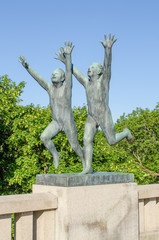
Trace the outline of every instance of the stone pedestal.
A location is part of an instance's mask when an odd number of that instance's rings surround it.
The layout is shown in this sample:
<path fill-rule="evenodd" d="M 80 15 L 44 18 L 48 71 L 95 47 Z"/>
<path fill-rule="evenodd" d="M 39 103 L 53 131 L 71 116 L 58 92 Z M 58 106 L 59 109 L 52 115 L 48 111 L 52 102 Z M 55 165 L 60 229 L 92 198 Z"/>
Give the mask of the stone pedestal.
<path fill-rule="evenodd" d="M 55 222 L 52 223 L 55 229 L 54 238 L 56 240 L 138 240 L 138 204 L 137 185 L 133 181 L 133 174 L 101 173 L 94 174 L 89 174 L 84 176 L 80 176 L 76 174 L 42 175 L 37 175 L 37 184 L 33 186 L 33 193 L 48 192 L 52 193 L 58 197 L 58 207 L 55 213 Z M 122 183 L 121 184 L 121 179 L 126 182 Z"/>

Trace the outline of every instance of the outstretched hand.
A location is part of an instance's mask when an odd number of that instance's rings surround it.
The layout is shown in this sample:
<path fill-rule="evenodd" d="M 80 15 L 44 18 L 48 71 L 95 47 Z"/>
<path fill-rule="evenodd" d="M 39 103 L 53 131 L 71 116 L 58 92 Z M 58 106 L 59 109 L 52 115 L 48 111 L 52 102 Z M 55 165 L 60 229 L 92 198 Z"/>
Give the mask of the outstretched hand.
<path fill-rule="evenodd" d="M 101 41 L 100 41 L 104 48 L 111 48 L 113 44 L 118 40 L 116 38 L 114 41 L 114 34 L 111 38 L 111 34 L 109 34 L 108 39 L 105 33 L 104 38 L 105 36 L 105 42 Z"/>
<path fill-rule="evenodd" d="M 74 44 L 72 47 L 72 42 L 67 41 L 69 42 L 67 44 L 65 41 L 65 45 L 64 52 L 66 54 L 71 54 L 72 51 L 74 47 Z"/>
<path fill-rule="evenodd" d="M 29 65 L 26 60 L 24 56 L 22 54 L 19 58 L 19 62 L 26 68 L 28 68 Z"/>
<path fill-rule="evenodd" d="M 65 41 L 65 48 L 61 47 L 59 51 L 55 54 L 58 56 L 54 58 L 57 60 L 59 60 L 65 64 L 66 64 L 66 58 L 65 54 L 71 54 L 72 51 L 74 47 L 74 44 L 72 47 L 72 42 L 69 43 L 69 40 L 67 44 Z"/>
<path fill-rule="evenodd" d="M 53 59 L 59 60 L 65 64 L 66 62 L 66 57 L 64 52 L 64 48 L 62 46 L 59 51 L 55 54 L 58 56 Z"/>

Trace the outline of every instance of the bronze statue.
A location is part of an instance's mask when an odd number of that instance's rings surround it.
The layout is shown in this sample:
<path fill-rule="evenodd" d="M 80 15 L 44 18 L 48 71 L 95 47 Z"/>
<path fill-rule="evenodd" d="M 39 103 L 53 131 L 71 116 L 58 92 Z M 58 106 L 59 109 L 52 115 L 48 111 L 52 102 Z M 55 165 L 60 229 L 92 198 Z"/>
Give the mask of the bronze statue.
<path fill-rule="evenodd" d="M 72 71 L 71 54 L 74 47 L 71 43 L 65 44 L 65 48 L 63 48 L 65 56 L 65 72 L 61 69 L 56 69 L 52 74 L 51 78 L 52 84 L 48 82 L 35 71 L 32 68 L 27 62 L 24 56 L 19 56 L 19 60 L 32 77 L 48 92 L 52 114 L 53 121 L 49 124 L 41 135 L 41 139 L 46 148 L 50 151 L 54 159 L 54 164 L 55 168 L 58 168 L 60 155 L 57 151 L 53 142 L 52 138 L 56 136 L 60 131 L 64 131 L 72 148 L 80 158 L 82 161 L 83 167 L 85 170 L 85 165 L 83 153 L 83 150 L 79 144 L 77 131 L 71 106 L 72 88 Z"/>
<path fill-rule="evenodd" d="M 111 112 L 109 106 L 109 87 L 111 76 L 111 70 L 112 48 L 113 44 L 115 43 L 117 39 L 114 40 L 114 34 L 111 38 L 111 34 L 109 34 L 109 38 L 105 34 L 105 42 L 101 41 L 104 48 L 105 54 L 103 67 L 100 63 L 93 63 L 88 69 L 88 78 L 85 76 L 73 65 L 73 74 L 81 84 L 85 87 L 87 99 L 88 109 L 88 117 L 85 125 L 84 136 L 84 154 L 85 162 L 86 166 L 81 174 L 85 174 L 92 173 L 92 164 L 93 144 L 93 140 L 98 127 L 100 126 L 107 140 L 109 145 L 115 145 L 120 141 L 125 138 L 132 144 L 133 137 L 129 129 L 125 129 L 121 132 L 116 134 L 114 128 Z M 63 48 L 60 48 L 56 58 L 66 64 L 66 57 L 67 57 Z"/>

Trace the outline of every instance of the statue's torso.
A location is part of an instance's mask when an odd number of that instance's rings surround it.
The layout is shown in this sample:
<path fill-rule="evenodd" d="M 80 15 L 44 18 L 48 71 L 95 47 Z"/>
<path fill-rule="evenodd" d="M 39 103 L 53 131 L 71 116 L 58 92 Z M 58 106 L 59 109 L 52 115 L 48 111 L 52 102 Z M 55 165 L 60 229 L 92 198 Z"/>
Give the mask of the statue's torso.
<path fill-rule="evenodd" d="M 98 122 L 104 114 L 108 105 L 108 95 L 109 93 L 107 87 L 106 85 L 105 87 L 102 77 L 95 81 L 93 82 L 89 81 L 86 86 L 86 90 L 88 109 L 88 113 Z"/>
<path fill-rule="evenodd" d="M 49 92 L 50 102 L 50 103 L 52 114 L 53 119 L 57 121 L 58 123 L 63 125 L 63 122 L 66 121 L 67 121 L 68 115 L 72 114 L 71 103 L 71 89 L 66 88 L 65 84 L 58 88 L 57 88 L 53 86 L 52 87 Z"/>

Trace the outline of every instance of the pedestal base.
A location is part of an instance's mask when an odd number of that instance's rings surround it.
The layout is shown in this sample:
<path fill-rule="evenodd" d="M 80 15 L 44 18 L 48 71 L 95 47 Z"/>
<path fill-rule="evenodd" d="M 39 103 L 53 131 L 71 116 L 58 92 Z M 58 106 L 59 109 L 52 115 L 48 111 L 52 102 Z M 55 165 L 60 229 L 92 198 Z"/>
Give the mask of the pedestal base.
<path fill-rule="evenodd" d="M 137 183 L 118 183 L 114 184 L 109 184 L 101 185 L 65 187 L 57 186 L 33 185 L 33 193 L 42 192 L 50 192 L 58 197 L 58 209 L 54 213 L 54 222 L 52 223 L 55 229 L 53 239 L 58 240 L 138 240 L 138 204 Z M 37 181 L 39 185 L 39 180 L 37 180 Z"/>
<path fill-rule="evenodd" d="M 41 185 L 61 186 L 65 187 L 80 186 L 100 185 L 106 184 L 125 183 L 134 182 L 134 174 L 130 173 L 124 173 L 106 172 L 94 172 L 96 173 L 81 175 L 78 173 L 73 173 L 53 174 L 49 174 L 37 175 L 36 178 L 36 184 Z"/>

